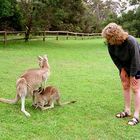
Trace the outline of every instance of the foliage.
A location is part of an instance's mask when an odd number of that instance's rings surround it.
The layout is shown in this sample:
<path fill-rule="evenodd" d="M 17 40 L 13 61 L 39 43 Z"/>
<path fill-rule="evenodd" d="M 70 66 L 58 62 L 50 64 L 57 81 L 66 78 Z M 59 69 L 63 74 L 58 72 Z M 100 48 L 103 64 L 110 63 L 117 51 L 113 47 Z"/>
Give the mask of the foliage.
<path fill-rule="evenodd" d="M 129 1 L 131 5 L 139 4 L 140 2 L 140 0 L 129 0 Z"/>
<path fill-rule="evenodd" d="M 4 0 L 6 1 L 0 0 L 0 24 L 1 22 L 0 30 L 21 30 L 20 12 L 18 11 L 17 4 L 16 0 Z"/>
<path fill-rule="evenodd" d="M 140 21 L 140 7 L 136 9 L 136 12 L 135 10 L 131 11 L 126 12 L 128 13 L 123 13 L 121 17 L 119 19 L 121 22 L 121 26 L 122 24 L 124 28 L 131 34 L 138 37 L 140 36 L 140 23 L 139 25 Z"/>
<path fill-rule="evenodd" d="M 0 21 L 1 25 L 0 30 L 26 30 L 26 34 L 25 39 L 28 40 L 31 31 L 46 30 L 61 30 L 79 32 L 85 32 L 89 33 L 94 32 L 101 32 L 104 27 L 110 22 L 115 22 L 123 26 L 127 30 L 134 35 L 139 36 L 139 32 L 140 12 L 139 7 L 140 0 L 130 0 L 126 2 L 122 0 L 115 1 L 109 0 L 103 1 L 105 0 L 48 0 L 4 0 L 6 1 L 0 0 Z M 135 7 L 135 8 L 128 12 L 128 2 Z"/>

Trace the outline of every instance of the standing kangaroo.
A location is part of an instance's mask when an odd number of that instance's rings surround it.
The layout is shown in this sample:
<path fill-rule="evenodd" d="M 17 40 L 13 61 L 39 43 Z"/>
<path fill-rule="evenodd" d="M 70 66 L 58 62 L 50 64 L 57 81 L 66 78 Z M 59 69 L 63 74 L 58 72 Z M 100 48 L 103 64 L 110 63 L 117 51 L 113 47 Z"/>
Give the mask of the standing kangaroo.
<path fill-rule="evenodd" d="M 9 103 L 9 104 L 13 104 L 17 103 L 21 98 L 21 110 L 26 116 L 30 116 L 30 112 L 29 114 L 25 109 L 25 99 L 27 95 L 32 95 L 30 96 L 34 97 L 33 95 L 33 91 L 37 89 L 44 84 L 45 87 L 45 82 L 46 82 L 50 72 L 50 67 L 49 65 L 47 56 L 42 56 L 44 57 L 38 56 L 39 64 L 40 68 L 32 69 L 27 70 L 24 74 L 17 79 L 16 86 L 16 97 L 13 99 L 8 99 L 0 98 L 0 102 Z M 34 103 L 34 99 L 33 97 L 33 101 Z"/>

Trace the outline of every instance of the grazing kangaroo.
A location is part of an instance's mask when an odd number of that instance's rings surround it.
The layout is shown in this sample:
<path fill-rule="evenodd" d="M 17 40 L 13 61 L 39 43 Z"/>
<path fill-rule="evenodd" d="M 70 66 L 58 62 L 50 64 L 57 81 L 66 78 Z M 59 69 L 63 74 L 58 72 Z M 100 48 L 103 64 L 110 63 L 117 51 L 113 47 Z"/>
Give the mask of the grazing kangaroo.
<path fill-rule="evenodd" d="M 38 57 L 39 63 L 40 68 L 32 69 L 27 70 L 24 74 L 17 79 L 16 86 L 16 97 L 13 99 L 8 99 L 0 98 L 0 102 L 2 102 L 12 104 L 17 103 L 21 98 L 21 110 L 26 116 L 30 116 L 30 115 L 25 109 L 25 99 L 27 95 L 29 95 L 33 97 L 33 93 L 33 91 L 38 89 L 43 83 L 45 87 L 45 83 L 49 75 L 50 71 L 50 67 L 49 65 L 47 56 L 43 56 L 43 57 L 40 56 Z M 33 98 L 33 102 L 34 102 L 34 98 Z"/>
<path fill-rule="evenodd" d="M 43 110 L 54 108 L 54 102 L 55 102 L 59 105 L 61 106 L 72 103 L 74 103 L 77 101 L 71 101 L 63 103 L 60 102 L 60 94 L 58 90 L 58 89 L 53 86 L 47 86 L 47 87 L 43 89 L 41 88 L 37 89 L 39 90 L 34 90 L 35 102 L 34 106 L 37 108 L 38 107 L 42 109 Z"/>

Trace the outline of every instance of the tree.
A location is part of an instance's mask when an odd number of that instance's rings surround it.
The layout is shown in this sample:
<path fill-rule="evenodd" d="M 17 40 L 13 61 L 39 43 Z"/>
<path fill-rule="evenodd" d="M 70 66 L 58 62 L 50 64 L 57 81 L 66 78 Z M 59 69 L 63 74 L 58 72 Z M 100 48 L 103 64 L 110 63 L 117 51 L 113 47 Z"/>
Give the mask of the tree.
<path fill-rule="evenodd" d="M 120 10 L 122 10 L 122 7 L 120 3 L 118 2 L 116 2 L 109 0 L 104 1 L 100 0 L 84 0 L 84 1 L 90 12 L 91 14 L 92 12 L 92 19 L 94 19 L 94 25 L 92 26 L 94 30 L 94 32 L 101 32 L 101 31 L 103 27 L 106 23 L 115 19 L 115 21 L 119 12 L 120 14 Z"/>
<path fill-rule="evenodd" d="M 33 30 L 58 30 L 81 31 L 81 27 L 79 26 L 82 21 L 82 15 L 84 10 L 82 2 L 82 0 L 76 0 L 78 1 L 72 0 L 48 0 L 20 0 L 18 3 L 22 17 L 23 20 L 22 21 L 23 29 L 26 29 L 25 40 L 28 41 L 30 33 Z"/>
<path fill-rule="evenodd" d="M 0 0 L 0 24 L 1 22 L 0 30 L 7 30 L 11 29 L 9 30 L 15 30 L 13 29 L 19 30 L 21 29 L 20 22 L 20 16 L 17 6 L 17 1 L 15 0 L 4 0 L 6 1 Z"/>
<path fill-rule="evenodd" d="M 131 10 L 126 13 L 123 13 L 121 17 L 120 17 L 117 19 L 121 21 L 121 26 L 122 24 L 124 28 L 131 34 L 137 37 L 139 37 L 140 35 L 139 36 L 140 30 L 140 23 L 139 25 L 140 21 L 140 6 L 139 8 Z"/>
<path fill-rule="evenodd" d="M 63 30 L 76 31 L 80 31 L 81 29 L 80 25 L 82 21 L 82 16 L 84 12 L 84 7 L 82 1 L 83 0 L 66 0 L 68 1 L 64 0 L 59 0 L 55 1 L 55 3 L 51 3 L 53 4 L 48 6 L 49 11 L 51 11 L 50 16 L 51 17 L 50 20 L 50 26 L 51 24 L 50 30 Z M 48 0 L 50 1 L 52 0 Z"/>
<path fill-rule="evenodd" d="M 18 3 L 20 11 L 22 17 L 22 21 L 23 29 L 26 30 L 25 35 L 25 41 L 28 41 L 30 33 L 34 27 L 34 30 L 36 26 L 37 27 L 36 25 L 41 26 L 42 24 L 42 19 L 45 12 L 46 14 L 45 5 L 43 2 L 43 0 L 20 0 Z M 38 23 L 39 21 L 39 25 Z"/>
<path fill-rule="evenodd" d="M 132 5 L 140 4 L 140 0 L 129 0 L 129 3 Z"/>

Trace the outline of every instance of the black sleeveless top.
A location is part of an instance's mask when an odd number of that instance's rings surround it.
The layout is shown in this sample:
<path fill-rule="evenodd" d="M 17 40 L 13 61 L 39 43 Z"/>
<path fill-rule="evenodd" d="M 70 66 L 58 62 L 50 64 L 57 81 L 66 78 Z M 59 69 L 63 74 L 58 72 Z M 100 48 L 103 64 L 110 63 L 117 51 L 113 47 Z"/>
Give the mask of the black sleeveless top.
<path fill-rule="evenodd" d="M 140 46 L 137 41 L 133 36 L 129 35 L 127 39 L 120 45 L 112 45 L 108 44 L 108 50 L 111 57 L 114 63 L 121 72 L 122 67 L 123 68 L 127 71 L 128 76 L 134 76 L 136 75 L 139 70 L 140 72 Z"/>

